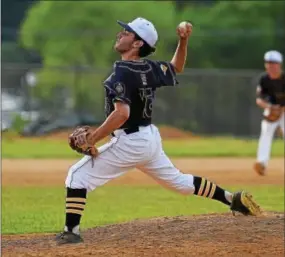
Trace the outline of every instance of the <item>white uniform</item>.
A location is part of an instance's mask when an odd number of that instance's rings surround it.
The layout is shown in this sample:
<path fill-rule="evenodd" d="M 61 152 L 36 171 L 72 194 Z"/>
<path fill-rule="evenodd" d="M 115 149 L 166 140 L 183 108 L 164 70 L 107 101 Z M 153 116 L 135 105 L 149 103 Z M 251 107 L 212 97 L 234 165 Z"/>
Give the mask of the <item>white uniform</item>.
<path fill-rule="evenodd" d="M 257 156 L 257 162 L 265 167 L 267 166 L 269 161 L 270 157 L 272 142 L 274 136 L 277 128 L 280 128 L 284 138 L 285 114 L 284 111 L 279 120 L 273 122 L 263 119 L 261 123 L 261 132 L 258 145 Z M 261 75 L 259 80 L 259 84 L 257 88 L 257 97 L 263 98 L 267 101 L 272 104 L 277 104 L 285 107 L 285 74 L 283 73 L 279 79 L 271 79 L 267 73 Z M 269 51 L 265 53 L 264 60 L 266 62 L 283 63 L 283 58 L 280 52 L 274 51 Z M 266 112 L 267 110 L 263 111 Z"/>
<path fill-rule="evenodd" d="M 261 132 L 258 145 L 257 156 L 257 161 L 267 166 L 270 158 L 271 151 L 273 138 L 278 127 L 280 127 L 281 130 L 284 138 L 284 132 L 285 114 L 283 113 L 278 121 L 272 122 L 270 122 L 266 120 L 262 120 L 261 125 Z"/>
<path fill-rule="evenodd" d="M 86 188 L 88 192 L 93 190 L 109 181 L 122 175 L 129 170 L 136 168 L 149 175 L 158 182 L 182 194 L 194 194 L 193 176 L 188 174 L 183 174 L 176 168 L 165 154 L 162 148 L 161 138 L 157 127 L 153 125 L 139 128 L 139 132 L 127 135 L 123 130 L 115 130 L 115 136 L 107 143 L 99 148 L 100 155 L 94 159 L 94 165 L 92 165 L 92 157 L 86 156 L 70 168 L 66 181 L 66 187 L 77 189 Z"/>

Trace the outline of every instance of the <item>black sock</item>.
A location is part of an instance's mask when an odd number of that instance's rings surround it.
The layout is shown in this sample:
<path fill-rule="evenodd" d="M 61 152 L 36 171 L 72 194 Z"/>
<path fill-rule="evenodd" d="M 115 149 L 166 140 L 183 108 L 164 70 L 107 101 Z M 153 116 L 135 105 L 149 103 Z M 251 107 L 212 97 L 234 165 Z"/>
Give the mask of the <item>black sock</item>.
<path fill-rule="evenodd" d="M 225 190 L 221 188 L 220 187 L 204 178 L 194 176 L 194 182 L 195 190 L 194 194 L 200 196 L 213 199 L 221 202 L 227 205 L 231 205 L 231 203 L 226 199 L 225 194 Z"/>
<path fill-rule="evenodd" d="M 73 228 L 78 225 L 80 224 L 80 220 L 85 207 L 87 191 L 86 189 L 75 189 L 67 188 L 66 205 L 66 217 L 65 226 L 67 227 L 68 231 L 72 232 Z"/>

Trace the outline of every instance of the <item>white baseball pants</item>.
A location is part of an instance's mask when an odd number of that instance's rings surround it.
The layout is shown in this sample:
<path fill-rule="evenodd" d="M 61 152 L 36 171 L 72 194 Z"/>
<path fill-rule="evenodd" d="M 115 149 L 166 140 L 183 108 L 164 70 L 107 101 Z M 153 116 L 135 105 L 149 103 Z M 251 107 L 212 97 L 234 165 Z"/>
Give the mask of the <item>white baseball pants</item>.
<path fill-rule="evenodd" d="M 89 192 L 113 179 L 118 177 L 131 169 L 136 168 L 147 174 L 153 178 L 159 183 L 169 188 L 182 194 L 193 194 L 195 189 L 193 183 L 193 175 L 181 173 L 172 163 L 163 151 L 161 137 L 157 127 L 153 125 L 144 127 L 140 127 L 139 131 L 128 135 L 122 130 L 117 130 L 114 132 L 115 136 L 106 144 L 99 148 L 100 154 L 95 158 L 87 156 L 84 157 L 70 168 L 68 174 L 66 181 L 66 187 L 77 189 L 86 188 Z M 92 167 L 92 158 L 95 164 Z"/>
<path fill-rule="evenodd" d="M 257 157 L 257 161 L 267 166 L 270 158 L 272 142 L 274 134 L 279 125 L 281 129 L 283 134 L 283 138 L 285 138 L 284 133 L 285 113 L 283 113 L 279 120 L 274 122 L 269 122 L 265 120 L 262 121 L 261 126 L 261 132 L 258 145 Z"/>

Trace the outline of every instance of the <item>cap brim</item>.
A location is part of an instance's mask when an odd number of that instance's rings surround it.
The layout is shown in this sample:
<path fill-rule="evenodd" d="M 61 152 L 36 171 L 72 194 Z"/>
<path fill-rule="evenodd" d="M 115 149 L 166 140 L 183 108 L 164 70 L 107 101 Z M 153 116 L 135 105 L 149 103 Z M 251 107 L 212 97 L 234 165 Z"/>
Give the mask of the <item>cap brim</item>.
<path fill-rule="evenodd" d="M 280 64 L 283 62 L 279 60 L 266 59 L 268 60 L 264 60 L 264 62 L 271 63 L 276 63 Z"/>
<path fill-rule="evenodd" d="M 117 23 L 126 30 L 130 32 L 135 33 L 135 31 L 127 24 L 121 21 L 117 20 Z"/>

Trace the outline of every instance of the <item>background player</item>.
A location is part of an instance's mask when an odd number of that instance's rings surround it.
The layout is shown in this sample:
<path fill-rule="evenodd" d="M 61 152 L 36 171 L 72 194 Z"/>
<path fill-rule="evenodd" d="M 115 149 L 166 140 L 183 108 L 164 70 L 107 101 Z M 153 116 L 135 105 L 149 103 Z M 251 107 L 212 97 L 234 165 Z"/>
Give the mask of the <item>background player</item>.
<path fill-rule="evenodd" d="M 179 38 L 178 46 L 171 62 L 153 61 L 140 58 L 147 56 L 155 51 L 155 46 L 158 39 L 158 34 L 153 24 L 144 18 L 138 18 L 127 24 L 119 22 L 123 29 L 117 36 L 117 40 L 115 44 L 115 50 L 120 53 L 122 60 L 115 62 L 112 74 L 105 80 L 104 85 L 106 94 L 105 103 L 106 120 L 98 129 L 87 132 L 83 129 L 78 129 L 71 135 L 70 140 L 72 147 L 76 146 L 82 153 L 83 145 L 87 155 L 70 168 L 66 181 L 67 194 L 66 201 L 66 219 L 64 231 L 55 238 L 59 244 L 83 242 L 78 229 L 86 201 L 87 193 L 132 169 L 137 168 L 152 177 L 158 182 L 171 189 L 182 194 L 192 194 L 216 200 L 230 207 L 232 211 L 238 211 L 246 215 L 257 215 L 261 212 L 249 194 L 243 191 L 232 194 L 204 178 L 180 172 L 172 163 L 163 151 L 160 134 L 156 126 L 152 125 L 152 107 L 156 89 L 165 86 L 174 86 L 178 83 L 176 79 L 176 72 L 182 72 L 184 68 L 187 52 L 188 39 L 192 31 L 192 27 L 189 23 L 182 27 L 178 27 L 177 31 Z M 94 146 L 96 143 L 110 134 L 114 135 L 110 142 L 99 148 L 97 153 Z"/>
<path fill-rule="evenodd" d="M 265 66 L 266 72 L 261 75 L 259 81 L 257 88 L 257 96 L 256 103 L 260 108 L 264 109 L 264 117 L 261 123 L 261 133 L 260 135 L 257 153 L 257 160 L 254 166 L 254 170 L 260 175 L 265 175 L 266 169 L 270 158 L 271 148 L 273 137 L 276 129 L 280 126 L 284 138 L 284 128 L 285 118 L 284 120 L 285 112 L 285 75 L 282 69 L 283 56 L 280 52 L 276 51 L 267 51 L 264 56 Z"/>

